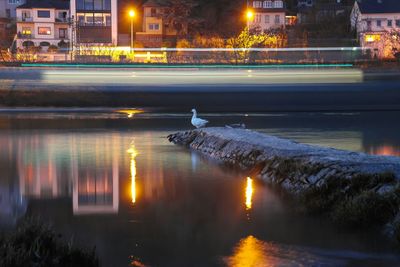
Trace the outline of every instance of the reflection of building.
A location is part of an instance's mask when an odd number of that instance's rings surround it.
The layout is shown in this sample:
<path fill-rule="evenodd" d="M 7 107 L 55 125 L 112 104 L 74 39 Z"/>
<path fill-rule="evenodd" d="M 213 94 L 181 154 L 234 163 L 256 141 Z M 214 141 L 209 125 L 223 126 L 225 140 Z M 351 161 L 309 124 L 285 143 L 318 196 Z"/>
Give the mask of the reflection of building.
<path fill-rule="evenodd" d="M 275 0 L 259 1 L 253 0 L 255 1 L 249 1 L 250 6 L 254 12 L 254 16 L 253 21 L 250 22 L 250 28 L 253 29 L 258 28 L 262 31 L 267 31 L 273 29 L 281 28 L 285 27 L 285 6 L 283 0 Z"/>
<path fill-rule="evenodd" d="M 71 167 L 73 186 L 72 199 L 73 197 L 73 210 L 74 214 L 109 213 L 114 213 L 118 212 L 119 200 L 119 151 L 114 148 L 119 146 L 118 138 L 112 137 L 103 142 L 93 141 L 89 137 L 84 139 L 82 138 L 77 139 L 73 138 L 71 145 L 73 149 L 71 160 Z M 85 156 L 85 147 L 89 145 L 94 149 L 95 153 L 89 157 Z"/>
<path fill-rule="evenodd" d="M 399 44 L 398 35 L 392 37 L 390 33 L 394 31 L 400 32 L 400 0 L 365 0 L 361 1 L 359 0 L 355 2 L 351 15 L 351 22 L 352 28 L 356 30 L 360 44 L 363 47 L 372 49 L 372 56 L 381 58 L 384 57 L 393 57 L 393 54 L 391 42 L 392 42 L 391 38 L 396 38 L 393 40 Z"/>
<path fill-rule="evenodd" d="M 176 40 L 177 32 L 173 25 L 169 25 L 162 20 L 163 12 L 165 12 L 165 7 L 157 1 L 153 0 L 148 0 L 143 6 L 143 17 L 142 32 L 136 32 L 136 40 L 142 44 L 146 47 L 163 47 L 163 42 L 167 41 L 172 42 Z"/>
<path fill-rule="evenodd" d="M 76 25 L 73 39 L 80 44 L 85 43 L 110 44 L 117 45 L 118 34 L 117 9 L 117 0 L 71 0 L 70 4 L 71 16 L 74 20 Z"/>
<path fill-rule="evenodd" d="M 83 135 L 73 136 L 65 141 L 54 135 L 50 135 L 43 138 L 36 136 L 18 137 L 18 147 L 17 168 L 19 175 L 19 190 L 21 195 L 30 198 L 55 198 L 72 196 L 74 214 L 107 213 L 114 213 L 118 211 L 119 201 L 119 154 L 119 138 L 112 137 L 102 142 L 92 140 L 92 136 Z M 90 146 L 89 150 L 84 149 Z"/>
<path fill-rule="evenodd" d="M 32 46 L 39 46 L 45 49 L 51 45 L 60 46 L 65 45 L 64 43 L 68 42 L 69 36 L 69 2 L 65 0 L 31 0 L 24 4 L 17 7 L 17 47 L 20 48 Z"/>

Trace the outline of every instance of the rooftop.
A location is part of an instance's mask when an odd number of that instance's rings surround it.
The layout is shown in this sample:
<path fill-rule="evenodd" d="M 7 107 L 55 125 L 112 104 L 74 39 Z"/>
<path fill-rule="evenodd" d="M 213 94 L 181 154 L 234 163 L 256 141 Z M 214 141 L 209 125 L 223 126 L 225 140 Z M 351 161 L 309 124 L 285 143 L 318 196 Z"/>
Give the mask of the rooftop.
<path fill-rule="evenodd" d="M 361 13 L 365 14 L 378 13 L 400 13 L 400 0 L 357 0 Z"/>
<path fill-rule="evenodd" d="M 69 9 L 70 4 L 69 0 L 28 0 L 26 3 L 19 6 L 16 8 L 45 8 L 64 9 Z"/>

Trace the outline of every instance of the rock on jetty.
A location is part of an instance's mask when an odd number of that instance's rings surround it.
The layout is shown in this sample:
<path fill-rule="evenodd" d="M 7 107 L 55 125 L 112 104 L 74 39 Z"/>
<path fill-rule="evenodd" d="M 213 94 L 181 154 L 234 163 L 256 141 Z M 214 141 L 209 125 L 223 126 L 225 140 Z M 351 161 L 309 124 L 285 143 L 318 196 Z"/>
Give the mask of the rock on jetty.
<path fill-rule="evenodd" d="M 325 214 L 337 223 L 349 226 L 361 227 L 382 226 L 387 234 L 400 240 L 400 157 L 384 156 L 376 156 L 324 147 L 302 144 L 244 129 L 237 129 L 216 127 L 199 129 L 176 133 L 168 136 L 169 141 L 198 151 L 223 163 L 239 167 L 244 170 L 272 185 L 282 188 L 300 203 L 303 210 L 313 214 Z"/>

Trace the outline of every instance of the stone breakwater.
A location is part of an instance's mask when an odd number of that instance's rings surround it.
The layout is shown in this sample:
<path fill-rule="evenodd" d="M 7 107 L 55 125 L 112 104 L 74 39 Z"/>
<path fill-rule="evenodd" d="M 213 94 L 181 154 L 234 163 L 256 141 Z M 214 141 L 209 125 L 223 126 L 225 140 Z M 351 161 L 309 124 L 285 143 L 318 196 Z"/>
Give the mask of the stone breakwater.
<path fill-rule="evenodd" d="M 186 146 L 220 162 L 240 168 L 272 185 L 283 189 L 299 203 L 302 211 L 313 214 L 323 214 L 339 224 L 352 227 L 380 227 L 388 235 L 395 238 L 400 242 L 400 157 L 378 156 L 298 143 L 288 140 L 255 132 L 250 130 L 223 128 L 206 128 L 175 133 L 168 136 L 169 141 L 175 144 Z"/>

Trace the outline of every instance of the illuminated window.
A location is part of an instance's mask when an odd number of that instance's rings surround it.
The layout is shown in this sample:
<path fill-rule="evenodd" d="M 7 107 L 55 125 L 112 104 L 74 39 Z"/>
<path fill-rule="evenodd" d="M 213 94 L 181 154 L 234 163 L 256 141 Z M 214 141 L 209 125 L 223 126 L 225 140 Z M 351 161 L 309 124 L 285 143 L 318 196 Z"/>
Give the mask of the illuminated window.
<path fill-rule="evenodd" d="M 32 33 L 31 28 L 27 27 L 23 27 L 22 30 L 22 34 L 25 35 L 31 35 Z"/>
<path fill-rule="evenodd" d="M 51 35 L 51 28 L 49 27 L 38 27 L 38 34 L 41 35 Z"/>
<path fill-rule="evenodd" d="M 11 4 L 19 4 L 20 2 L 20 0 L 8 0 L 8 3 Z"/>
<path fill-rule="evenodd" d="M 381 37 L 379 34 L 369 34 L 365 35 L 365 41 L 369 43 L 373 42 L 380 41 Z"/>

